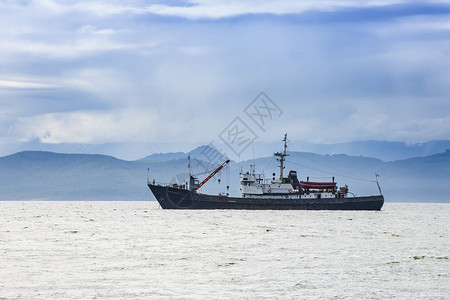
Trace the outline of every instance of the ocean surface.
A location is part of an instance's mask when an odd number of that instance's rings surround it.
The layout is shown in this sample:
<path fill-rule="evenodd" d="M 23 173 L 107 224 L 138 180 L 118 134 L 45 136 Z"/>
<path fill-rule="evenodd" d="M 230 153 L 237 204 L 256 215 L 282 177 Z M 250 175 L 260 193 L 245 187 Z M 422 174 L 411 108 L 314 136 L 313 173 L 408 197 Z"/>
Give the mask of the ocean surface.
<path fill-rule="evenodd" d="M 424 204 L 386 203 L 381 212 L 347 211 L 176 211 L 162 210 L 156 202 L 88 202 L 0 201 L 0 299 L 250 299 L 446 299 L 450 299 L 450 204 Z"/>

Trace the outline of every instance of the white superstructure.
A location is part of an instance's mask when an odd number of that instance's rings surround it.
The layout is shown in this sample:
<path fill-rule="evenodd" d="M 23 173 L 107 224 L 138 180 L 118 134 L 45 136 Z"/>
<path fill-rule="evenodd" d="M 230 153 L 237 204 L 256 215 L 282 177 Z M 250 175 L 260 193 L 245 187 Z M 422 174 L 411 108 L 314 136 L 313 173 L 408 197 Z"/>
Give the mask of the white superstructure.
<path fill-rule="evenodd" d="M 284 164 L 285 158 L 288 154 L 286 153 L 287 147 L 287 135 L 284 136 L 284 151 L 274 153 L 275 156 L 279 157 L 278 161 L 280 162 L 280 177 L 276 180 L 274 176 L 272 179 L 265 179 L 264 174 L 255 174 L 255 165 L 250 165 L 250 171 L 245 173 L 240 173 L 241 192 L 243 198 L 251 197 L 252 198 L 261 198 L 259 197 L 278 199 L 303 199 L 338 198 L 342 198 L 346 197 L 348 191 L 347 187 L 337 190 L 335 181 L 333 176 L 333 182 L 315 182 L 305 181 L 299 182 L 296 171 L 290 171 L 287 178 L 283 177 Z"/>

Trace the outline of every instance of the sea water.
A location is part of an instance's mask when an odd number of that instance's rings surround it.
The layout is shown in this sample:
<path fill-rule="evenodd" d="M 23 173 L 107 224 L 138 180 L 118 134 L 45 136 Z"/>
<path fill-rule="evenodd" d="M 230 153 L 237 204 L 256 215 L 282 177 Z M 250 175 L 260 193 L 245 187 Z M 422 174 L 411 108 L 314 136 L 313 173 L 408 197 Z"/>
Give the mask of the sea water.
<path fill-rule="evenodd" d="M 12 202 L 0 202 L 0 299 L 228 299 L 232 298 L 257 299 L 383 299 L 390 298 L 415 299 L 450 299 L 450 241 L 449 237 L 450 204 L 385 204 L 381 212 L 367 211 L 222 211 L 162 210 L 156 202 L 74 202 L 16 201 Z"/>

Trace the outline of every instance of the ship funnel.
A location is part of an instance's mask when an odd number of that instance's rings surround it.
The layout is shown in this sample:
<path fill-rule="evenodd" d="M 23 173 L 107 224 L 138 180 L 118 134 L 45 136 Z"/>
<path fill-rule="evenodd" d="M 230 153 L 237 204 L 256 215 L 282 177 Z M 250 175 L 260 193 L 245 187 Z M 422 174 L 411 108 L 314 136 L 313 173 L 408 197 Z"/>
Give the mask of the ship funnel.
<path fill-rule="evenodd" d="M 292 170 L 289 173 L 288 177 L 288 181 L 293 187 L 293 189 L 298 190 L 302 193 L 302 189 L 301 188 L 300 183 L 297 177 L 297 172 Z"/>

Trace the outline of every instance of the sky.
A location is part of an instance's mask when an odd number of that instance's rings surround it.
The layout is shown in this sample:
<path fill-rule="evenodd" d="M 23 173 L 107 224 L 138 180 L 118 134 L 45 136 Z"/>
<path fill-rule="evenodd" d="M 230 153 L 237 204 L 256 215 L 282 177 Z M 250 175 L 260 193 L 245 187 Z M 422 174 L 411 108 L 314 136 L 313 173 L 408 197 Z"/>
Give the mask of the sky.
<path fill-rule="evenodd" d="M 103 153 L 126 159 L 136 159 L 153 153 L 188 151 L 198 146 L 212 143 L 226 152 L 240 157 L 261 143 L 279 142 L 287 132 L 290 140 L 324 144 L 371 140 L 417 143 L 433 140 L 450 139 L 450 1 L 379 0 L 249 1 L 181 1 L 106 0 L 72 1 L 50 0 L 0 0 L 0 156 L 26 150 L 57 150 L 65 152 Z"/>

